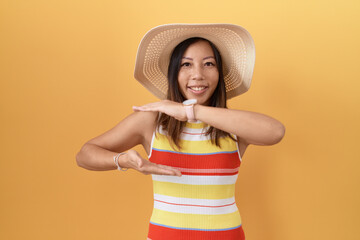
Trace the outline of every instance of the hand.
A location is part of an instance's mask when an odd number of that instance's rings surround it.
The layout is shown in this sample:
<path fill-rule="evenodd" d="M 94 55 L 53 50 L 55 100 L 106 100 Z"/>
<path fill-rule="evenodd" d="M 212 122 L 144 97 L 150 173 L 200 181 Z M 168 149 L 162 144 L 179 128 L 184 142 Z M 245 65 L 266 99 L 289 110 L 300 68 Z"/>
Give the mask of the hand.
<path fill-rule="evenodd" d="M 132 168 L 146 175 L 152 174 L 163 175 L 179 176 L 180 178 L 181 174 L 180 170 L 177 169 L 172 167 L 153 163 L 149 161 L 142 158 L 139 154 L 139 153 L 134 150 L 129 150 L 126 154 L 126 159 L 125 163 L 120 164 L 126 168 Z"/>
<path fill-rule="evenodd" d="M 187 121 L 187 116 L 185 110 L 182 103 L 180 103 L 168 100 L 163 100 L 161 101 L 147 104 L 139 107 L 135 106 L 133 106 L 133 110 L 136 111 L 145 111 L 160 112 L 175 118 L 176 119 L 180 121 Z"/>

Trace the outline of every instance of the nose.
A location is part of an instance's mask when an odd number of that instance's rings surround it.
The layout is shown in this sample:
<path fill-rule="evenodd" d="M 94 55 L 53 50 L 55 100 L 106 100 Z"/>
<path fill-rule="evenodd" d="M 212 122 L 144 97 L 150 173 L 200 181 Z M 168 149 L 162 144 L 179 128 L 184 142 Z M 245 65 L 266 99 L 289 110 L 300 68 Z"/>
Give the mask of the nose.
<path fill-rule="evenodd" d="M 203 80 L 204 78 L 203 70 L 201 66 L 195 66 L 193 67 L 192 76 L 192 80 Z"/>

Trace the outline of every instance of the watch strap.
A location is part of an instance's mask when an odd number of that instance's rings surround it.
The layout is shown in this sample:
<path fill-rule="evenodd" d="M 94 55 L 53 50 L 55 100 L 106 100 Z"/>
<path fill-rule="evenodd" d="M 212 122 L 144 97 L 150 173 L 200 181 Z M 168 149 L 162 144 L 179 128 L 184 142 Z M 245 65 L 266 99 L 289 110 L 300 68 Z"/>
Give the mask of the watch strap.
<path fill-rule="evenodd" d="M 192 104 L 190 105 L 184 105 L 185 111 L 187 116 L 188 122 L 193 123 L 197 121 L 195 118 L 194 109 L 194 105 Z"/>

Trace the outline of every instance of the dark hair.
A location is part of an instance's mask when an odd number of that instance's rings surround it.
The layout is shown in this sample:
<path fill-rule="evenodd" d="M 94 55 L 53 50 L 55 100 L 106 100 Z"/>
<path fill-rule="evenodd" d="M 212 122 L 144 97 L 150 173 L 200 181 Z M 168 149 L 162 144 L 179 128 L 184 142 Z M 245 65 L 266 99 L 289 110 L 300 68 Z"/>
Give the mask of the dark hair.
<path fill-rule="evenodd" d="M 194 37 L 185 40 L 176 46 L 172 52 L 168 69 L 168 88 L 167 99 L 176 102 L 182 102 L 186 100 L 180 91 L 178 81 L 178 75 L 180 70 L 182 57 L 189 46 L 200 41 L 205 41 L 209 43 L 214 54 L 217 68 L 219 73 L 219 79 L 217 87 L 211 97 L 209 106 L 223 108 L 227 108 L 226 101 L 226 91 L 223 73 L 221 56 L 215 45 L 213 43 L 206 39 L 198 37 Z M 168 132 L 169 139 L 171 144 L 174 145 L 180 149 L 179 138 L 185 123 L 178 120 L 165 114 L 161 114 L 157 122 L 157 127 L 161 127 Z M 234 140 L 236 140 L 228 133 L 210 126 L 206 134 L 206 136 L 210 134 L 212 143 L 220 147 L 219 139 L 220 137 L 229 136 Z"/>

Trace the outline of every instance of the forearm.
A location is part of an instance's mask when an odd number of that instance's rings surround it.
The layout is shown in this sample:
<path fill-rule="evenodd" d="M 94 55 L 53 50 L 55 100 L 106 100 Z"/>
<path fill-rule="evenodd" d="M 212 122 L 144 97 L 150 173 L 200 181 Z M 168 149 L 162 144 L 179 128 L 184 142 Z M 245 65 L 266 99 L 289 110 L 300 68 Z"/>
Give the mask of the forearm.
<path fill-rule="evenodd" d="M 249 144 L 264 145 L 271 145 L 280 141 L 284 135 L 285 129 L 282 123 L 275 119 L 263 114 L 240 110 L 210 107 L 199 105 L 195 105 L 194 110 L 196 119 L 206 123 L 214 127 L 233 134 L 244 140 Z"/>
<path fill-rule="evenodd" d="M 98 171 L 113 170 L 117 169 L 117 167 L 115 163 L 114 162 L 113 157 L 119 153 L 111 151 L 110 151 L 93 144 L 86 143 L 81 149 L 76 156 L 77 165 L 84 168 L 90 170 Z M 124 155 L 120 155 L 119 159 L 118 157 L 118 162 L 121 168 L 124 165 L 125 157 Z"/>

